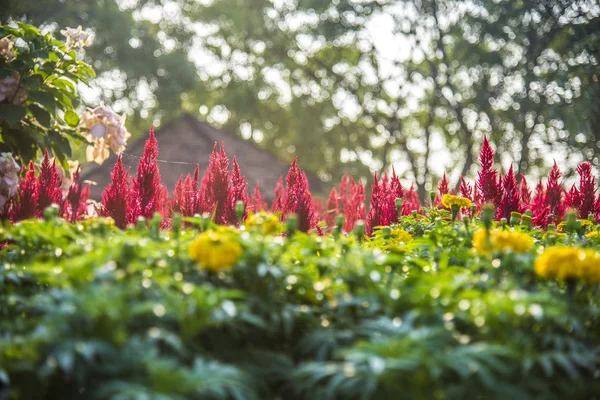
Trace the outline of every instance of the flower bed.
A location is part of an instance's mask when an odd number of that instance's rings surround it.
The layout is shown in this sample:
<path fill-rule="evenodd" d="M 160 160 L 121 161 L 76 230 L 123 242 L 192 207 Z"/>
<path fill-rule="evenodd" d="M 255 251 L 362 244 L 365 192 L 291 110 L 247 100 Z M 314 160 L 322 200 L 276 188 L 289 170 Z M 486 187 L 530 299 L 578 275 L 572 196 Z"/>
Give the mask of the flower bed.
<path fill-rule="evenodd" d="M 452 222 L 451 211 L 440 210 L 401 217 L 398 223 L 374 231 L 372 237 L 365 236 L 362 223 L 347 236 L 340 217 L 332 235 L 303 234 L 292 217 L 284 227 L 273 214 L 251 214 L 246 224 L 238 228 L 215 225 L 204 217 L 173 218 L 170 230 L 161 230 L 161 216 L 121 231 L 110 219 L 89 219 L 71 224 L 57 216 L 58 209 L 49 208 L 44 219 L 27 220 L 1 229 L 0 240 L 7 242 L 0 256 L 0 378 L 4 392 L 20 399 L 312 399 L 483 398 L 591 398 L 600 391 L 600 332 L 598 284 L 600 277 L 598 225 L 585 224 L 569 213 L 562 232 L 533 229 L 527 218 L 509 224 L 492 221 L 485 209 L 483 217 Z"/>

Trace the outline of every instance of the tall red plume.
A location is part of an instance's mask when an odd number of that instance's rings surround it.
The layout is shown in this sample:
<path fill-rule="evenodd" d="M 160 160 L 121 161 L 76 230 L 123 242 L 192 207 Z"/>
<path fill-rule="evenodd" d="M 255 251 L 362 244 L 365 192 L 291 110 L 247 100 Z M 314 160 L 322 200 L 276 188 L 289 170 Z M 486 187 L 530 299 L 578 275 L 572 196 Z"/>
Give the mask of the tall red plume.
<path fill-rule="evenodd" d="M 549 208 L 549 213 L 553 214 L 554 216 L 562 219 L 564 216 L 563 195 L 564 189 L 559 181 L 562 175 L 559 168 L 555 162 L 550 172 L 546 189 L 546 204 Z"/>
<path fill-rule="evenodd" d="M 496 217 L 499 221 L 502 217 L 510 221 L 511 212 L 518 212 L 520 209 L 520 203 L 519 192 L 512 164 L 511 164 L 510 168 L 503 180 L 502 185 L 501 200 L 498 208 L 497 209 Z"/>
<path fill-rule="evenodd" d="M 318 198 L 313 196 L 312 201 L 312 205 L 314 212 L 316 223 L 318 223 L 324 220 L 325 214 L 325 206 L 322 201 Z"/>
<path fill-rule="evenodd" d="M 421 207 L 418 194 L 414 186 L 414 181 L 409 190 L 405 193 L 402 211 L 402 215 L 409 215 L 414 211 L 418 212 Z"/>
<path fill-rule="evenodd" d="M 150 219 L 154 213 L 158 212 L 162 214 L 164 206 L 163 202 L 164 198 L 163 194 L 163 190 L 157 159 L 159 150 L 153 127 L 150 130 L 149 137 L 145 144 L 143 155 L 138 166 L 137 175 L 133 181 L 131 201 L 131 209 L 133 213 L 134 220 L 141 216 Z"/>
<path fill-rule="evenodd" d="M 228 222 L 230 217 L 229 196 L 229 175 L 228 171 L 229 161 L 224 149 L 224 143 L 221 144 L 220 151 L 217 151 L 217 144 L 215 143 L 210 159 L 208 168 L 202 180 L 201 195 L 201 201 L 205 208 L 202 212 L 210 212 L 214 217 L 214 222 L 225 226 Z"/>
<path fill-rule="evenodd" d="M 277 182 L 274 190 L 275 198 L 272 204 L 271 212 L 283 212 L 286 202 L 285 193 L 283 185 L 283 179 L 281 175 Z"/>
<path fill-rule="evenodd" d="M 434 205 L 439 207 L 441 204 L 441 200 L 444 195 L 449 193 L 449 187 L 448 180 L 445 172 L 443 176 L 443 177 L 438 186 L 438 193 L 435 198 L 434 203 Z"/>
<path fill-rule="evenodd" d="M 523 213 L 530 208 L 531 204 L 531 198 L 532 194 L 530 189 L 528 186 L 526 178 L 522 173 L 521 175 L 521 181 L 519 185 L 520 208 L 519 212 Z"/>
<path fill-rule="evenodd" d="M 324 220 L 326 223 L 329 230 L 331 230 L 335 224 L 336 218 L 339 213 L 338 205 L 339 207 L 338 197 L 339 197 L 335 187 L 333 187 L 329 194 L 325 209 L 324 216 Z"/>
<path fill-rule="evenodd" d="M 571 209 L 575 210 L 579 209 L 581 202 L 580 192 L 575 185 L 572 185 L 571 189 L 565 193 L 565 199 L 564 197 L 563 207 L 566 211 Z"/>
<path fill-rule="evenodd" d="M 286 190 L 285 195 L 286 199 L 284 211 L 282 217 L 283 220 L 292 213 L 296 213 L 298 220 L 298 229 L 303 232 L 307 232 L 311 229 L 315 228 L 317 222 L 315 218 L 311 194 L 308 187 L 308 182 L 305 174 L 301 171 L 296 158 L 291 165 L 290 169 L 286 178 Z"/>
<path fill-rule="evenodd" d="M 35 172 L 33 161 L 30 161 L 28 170 L 26 170 L 25 177 L 20 180 L 18 190 L 17 189 L 18 199 L 13 199 L 13 219 L 15 222 L 35 217 L 37 213 L 38 191 L 38 179 Z"/>
<path fill-rule="evenodd" d="M 461 196 L 469 199 L 473 202 L 473 188 L 471 184 L 467 183 L 465 179 L 461 175 L 460 180 L 460 190 Z"/>
<path fill-rule="evenodd" d="M 543 184 L 541 178 L 536 185 L 535 194 L 531 203 L 531 209 L 533 218 L 533 222 L 535 226 L 546 227 L 548 223 L 547 218 L 549 213 L 549 209 L 546 203 L 546 195 L 545 188 Z"/>
<path fill-rule="evenodd" d="M 248 206 L 250 212 L 257 213 L 263 211 L 267 211 L 268 207 L 267 203 L 262 196 L 259 186 L 259 183 L 257 182 L 253 193 Z"/>
<path fill-rule="evenodd" d="M 37 216 L 39 217 L 43 216 L 43 211 L 49 206 L 54 203 L 55 204 L 61 205 L 63 200 L 62 196 L 60 175 L 56 167 L 55 161 L 51 163 L 48 155 L 48 151 L 46 150 L 40 169 L 40 175 L 37 184 L 38 201 L 37 204 Z"/>
<path fill-rule="evenodd" d="M 233 165 L 229 182 L 228 193 L 229 217 L 227 223 L 230 224 L 237 224 L 237 215 L 235 209 L 236 202 L 241 200 L 244 204 L 244 211 L 243 220 L 246 220 L 248 213 L 248 207 L 249 201 L 247 187 L 247 183 L 245 182 L 245 178 L 241 173 L 235 155 L 233 158 Z"/>
<path fill-rule="evenodd" d="M 80 205 L 82 200 L 85 202 L 88 199 L 81 199 L 85 196 L 84 192 L 85 188 L 79 183 L 80 174 L 80 170 L 79 166 L 75 172 L 74 171 L 72 182 L 67 193 L 63 209 L 63 217 L 67 219 L 72 223 L 76 222 L 80 217 Z M 88 192 L 89 194 L 89 187 Z"/>
<path fill-rule="evenodd" d="M 126 228 L 127 224 L 135 220 L 134 211 L 130 208 L 131 184 L 131 179 L 129 175 L 129 171 L 124 169 L 121 153 L 119 154 L 111 175 L 111 183 L 103 190 L 100 213 L 103 216 L 110 217 L 115 221 L 115 225 L 122 229 Z"/>
<path fill-rule="evenodd" d="M 595 181 L 592 175 L 592 165 L 588 162 L 584 162 L 577 167 L 577 171 L 580 176 L 579 187 L 580 200 L 579 203 L 579 219 L 587 219 L 589 214 L 594 214 L 595 185 Z"/>
<path fill-rule="evenodd" d="M 479 158 L 481 169 L 478 173 L 477 187 L 481 193 L 481 200 L 479 204 L 484 203 L 491 203 L 498 207 L 500 200 L 500 193 L 497 175 L 497 170 L 493 168 L 494 156 L 494 152 L 486 136 L 484 136 L 484 141 Z"/>
<path fill-rule="evenodd" d="M 398 222 L 398 214 L 395 205 L 395 199 L 404 197 L 404 191 L 399 179 L 393 170 L 391 180 L 384 176 L 379 183 L 376 174 L 374 177 L 374 182 L 372 187 L 371 200 L 371 207 L 367 219 L 367 234 L 371 235 L 375 227 L 380 226 L 388 226 Z"/>

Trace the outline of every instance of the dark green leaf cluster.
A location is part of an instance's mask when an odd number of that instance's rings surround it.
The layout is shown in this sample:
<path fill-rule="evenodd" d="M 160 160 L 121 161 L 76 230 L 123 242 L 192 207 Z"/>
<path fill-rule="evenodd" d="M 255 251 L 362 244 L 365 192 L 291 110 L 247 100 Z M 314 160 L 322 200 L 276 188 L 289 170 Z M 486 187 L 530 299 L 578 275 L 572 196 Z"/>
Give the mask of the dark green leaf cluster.
<path fill-rule="evenodd" d="M 0 396 L 19 399 L 378 399 L 561 399 L 589 399 L 600 392 L 600 306 L 597 286 L 581 283 L 569 294 L 563 283 L 538 279 L 532 270 L 538 247 L 545 241 L 539 231 L 530 232 L 538 240 L 529 254 L 495 253 L 480 256 L 472 247 L 472 232 L 480 228 L 409 215 L 390 231 L 402 228 L 412 234 L 412 241 L 392 246 L 382 231 L 363 243 L 352 235 L 335 239 L 296 233 L 290 237 L 264 236 L 259 230 L 241 230 L 233 236 L 244 250 L 235 267 L 214 274 L 192 261 L 187 250 L 199 233 L 194 229 L 151 232 L 142 225 L 122 231 L 101 218 L 70 224 L 61 219 L 31 220 L 0 229 L 0 241 L 6 244 L 0 254 L 0 381 Z M 189 218 L 194 226 L 203 225 L 201 220 Z M 234 228 L 208 227 L 220 231 Z"/>

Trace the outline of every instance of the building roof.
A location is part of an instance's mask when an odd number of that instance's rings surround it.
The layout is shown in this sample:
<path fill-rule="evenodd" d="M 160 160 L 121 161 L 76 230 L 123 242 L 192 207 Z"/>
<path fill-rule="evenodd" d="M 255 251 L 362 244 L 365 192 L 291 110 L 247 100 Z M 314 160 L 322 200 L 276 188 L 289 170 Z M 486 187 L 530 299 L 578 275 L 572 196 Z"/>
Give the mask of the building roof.
<path fill-rule="evenodd" d="M 285 163 L 269 152 L 258 147 L 252 143 L 226 131 L 215 128 L 189 114 L 185 114 L 166 124 L 154 132 L 159 146 L 158 160 L 162 182 L 171 193 L 181 174 L 192 174 L 196 164 L 200 165 L 200 175 L 202 176 L 208 165 L 211 152 L 215 143 L 224 143 L 226 153 L 231 159 L 235 156 L 248 185 L 249 194 L 251 195 L 257 182 L 259 183 L 262 195 L 268 200 L 273 200 L 275 184 L 281 175 L 285 178 L 289 169 L 289 164 Z M 110 183 L 110 176 L 116 161 L 116 155 L 112 154 L 102 165 L 92 164 L 82 170 L 82 179 L 95 182 L 91 189 L 91 198 L 99 200 L 103 189 Z M 143 152 L 146 136 L 128 145 L 123 155 L 124 164 L 131 167 L 130 173 L 134 175 Z M 315 176 L 307 171 L 307 176 L 312 192 L 320 192 L 322 182 Z"/>

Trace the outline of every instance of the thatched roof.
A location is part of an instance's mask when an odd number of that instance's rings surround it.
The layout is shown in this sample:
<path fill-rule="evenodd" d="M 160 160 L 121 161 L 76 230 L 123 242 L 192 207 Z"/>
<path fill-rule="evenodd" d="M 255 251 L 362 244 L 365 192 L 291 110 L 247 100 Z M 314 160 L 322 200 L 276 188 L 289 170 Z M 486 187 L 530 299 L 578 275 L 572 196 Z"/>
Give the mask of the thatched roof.
<path fill-rule="evenodd" d="M 231 159 L 235 156 L 248 183 L 249 194 L 252 193 L 258 181 L 263 195 L 268 200 L 273 200 L 273 193 L 276 183 L 280 176 L 286 177 L 290 165 L 282 161 L 269 152 L 259 148 L 252 143 L 227 132 L 213 127 L 188 114 L 182 116 L 166 124 L 154 132 L 159 146 L 159 164 L 162 182 L 171 194 L 175 184 L 181 175 L 192 174 L 196 164 L 200 165 L 202 176 L 209 163 L 209 159 L 214 143 L 224 143 L 226 152 Z M 116 161 L 116 157 L 113 153 L 102 165 L 92 164 L 82 170 L 82 179 L 97 183 L 91 187 L 91 197 L 97 200 L 101 198 L 102 190 L 110 183 L 110 175 Z M 128 145 L 123 155 L 124 164 L 131 167 L 131 175 L 135 174 L 139 160 L 143 152 L 146 136 Z M 321 181 L 312 174 L 307 173 L 310 187 L 313 192 L 319 192 L 321 188 Z"/>

